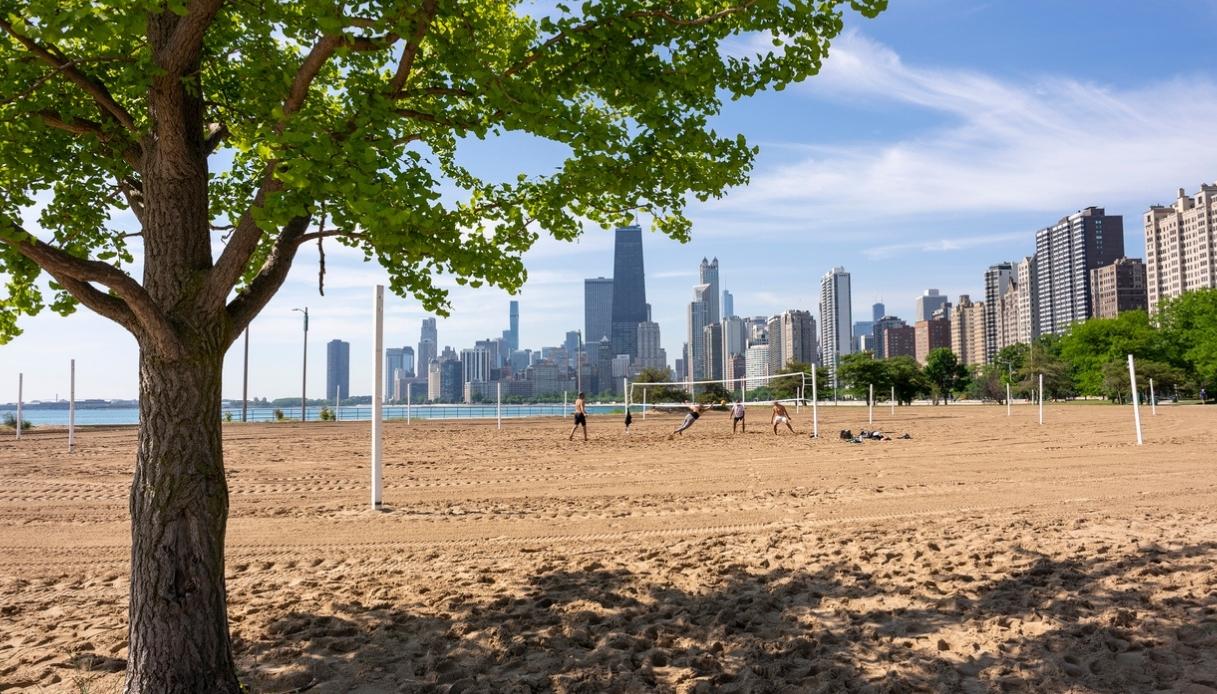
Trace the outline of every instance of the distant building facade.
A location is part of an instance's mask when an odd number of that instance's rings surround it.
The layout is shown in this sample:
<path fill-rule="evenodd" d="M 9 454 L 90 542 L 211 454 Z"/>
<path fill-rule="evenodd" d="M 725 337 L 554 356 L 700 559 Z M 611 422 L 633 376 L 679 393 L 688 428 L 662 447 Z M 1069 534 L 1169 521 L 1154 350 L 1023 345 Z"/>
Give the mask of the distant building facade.
<path fill-rule="evenodd" d="M 901 356 L 916 357 L 916 335 L 914 326 L 902 326 L 889 327 L 884 330 L 884 352 L 885 358 L 891 358 Z"/>
<path fill-rule="evenodd" d="M 1109 265 L 1091 270 L 1092 304 L 1095 318 L 1113 318 L 1127 311 L 1148 309 L 1148 300 L 1145 264 L 1139 259 L 1121 258 Z"/>
<path fill-rule="evenodd" d="M 827 369 L 830 377 L 835 383 L 835 376 L 841 357 L 850 353 L 852 338 L 852 314 L 851 281 L 850 274 L 842 267 L 834 267 L 822 277 L 820 289 L 820 342 L 821 362 Z"/>
<path fill-rule="evenodd" d="M 1036 232 L 1036 254 L 1038 327 L 1041 334 L 1062 334 L 1075 322 L 1083 321 L 1092 316 L 1091 304 L 1090 271 L 1113 262 L 1124 255 L 1123 218 L 1118 215 L 1107 215 L 1103 208 L 1089 207 Z M 986 302 L 995 300 L 986 295 Z"/>
<path fill-rule="evenodd" d="M 933 316 L 934 312 L 942 308 L 948 304 L 948 298 L 944 295 L 940 294 L 939 290 L 931 288 L 926 290 L 923 294 L 916 299 L 913 321 L 914 325 L 921 322 L 930 320 Z"/>
<path fill-rule="evenodd" d="M 327 366 L 326 399 L 331 401 L 338 397 L 350 397 L 350 344 L 344 340 L 334 339 L 327 343 Z"/>
<path fill-rule="evenodd" d="M 915 343 L 914 355 L 919 364 L 925 366 L 929 353 L 935 349 L 951 347 L 951 337 L 950 320 L 943 318 L 930 318 L 932 319 L 919 321 L 914 325 Z"/>
<path fill-rule="evenodd" d="M 1217 183 L 1201 185 L 1198 194 L 1189 197 L 1181 187 L 1174 203 L 1168 206 L 1154 206 L 1144 215 L 1144 224 L 1146 253 L 1145 257 L 1148 307 L 1151 313 L 1156 313 L 1164 300 L 1178 297 L 1186 291 L 1217 287 Z"/>

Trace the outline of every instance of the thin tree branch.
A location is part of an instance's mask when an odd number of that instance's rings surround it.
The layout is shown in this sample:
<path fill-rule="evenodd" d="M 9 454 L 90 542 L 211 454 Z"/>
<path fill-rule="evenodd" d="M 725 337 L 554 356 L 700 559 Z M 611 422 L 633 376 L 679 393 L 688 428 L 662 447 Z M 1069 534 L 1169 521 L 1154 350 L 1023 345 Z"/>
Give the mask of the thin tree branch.
<path fill-rule="evenodd" d="M 404 49 L 396 71 L 390 82 L 390 98 L 396 98 L 403 89 L 410 76 L 416 56 L 430 24 L 438 11 L 438 0 L 423 0 L 422 9 L 415 31 L 407 43 Z"/>
<path fill-rule="evenodd" d="M 10 21 L 5 16 L 0 16 L 0 27 L 40 60 L 61 70 L 65 77 L 82 89 L 85 93 L 92 97 L 104 114 L 115 120 L 127 130 L 137 132 L 133 118 L 127 110 L 117 103 L 104 84 L 80 71 L 73 62 L 56 54 L 60 52 L 51 45 L 43 46 L 33 39 L 17 32 Z"/>
<path fill-rule="evenodd" d="M 161 67 L 173 75 L 179 75 L 193 64 L 201 50 L 205 33 L 223 3 L 223 0 L 193 0 L 187 7 L 186 14 L 177 21 L 172 35 L 157 57 L 157 61 Z"/>
<path fill-rule="evenodd" d="M 204 144 L 206 154 L 211 155 L 225 139 L 229 136 L 230 132 L 226 124 L 220 123 L 211 123 L 209 127 Z"/>
<path fill-rule="evenodd" d="M 287 276 L 304 233 L 310 221 L 310 216 L 296 217 L 289 221 L 275 241 L 270 253 L 259 272 L 246 289 L 231 301 L 225 309 L 229 320 L 228 333 L 229 343 L 242 333 L 247 325 L 270 300 L 282 285 Z"/>
<path fill-rule="evenodd" d="M 47 269 L 47 271 L 56 282 L 83 305 L 98 314 L 113 321 L 139 337 L 142 333 L 142 328 L 138 321 L 125 302 L 118 298 L 98 290 L 87 282 L 82 282 L 60 272 Z"/>
<path fill-rule="evenodd" d="M 37 111 L 37 115 L 47 126 L 78 135 L 91 135 L 118 153 L 128 165 L 138 172 L 141 168 L 142 160 L 141 149 L 138 144 L 127 142 L 121 143 L 125 146 L 119 152 L 113 145 L 114 135 L 106 132 L 99 123 L 82 118 L 74 117 L 70 120 L 65 120 L 55 113 L 49 110 Z"/>

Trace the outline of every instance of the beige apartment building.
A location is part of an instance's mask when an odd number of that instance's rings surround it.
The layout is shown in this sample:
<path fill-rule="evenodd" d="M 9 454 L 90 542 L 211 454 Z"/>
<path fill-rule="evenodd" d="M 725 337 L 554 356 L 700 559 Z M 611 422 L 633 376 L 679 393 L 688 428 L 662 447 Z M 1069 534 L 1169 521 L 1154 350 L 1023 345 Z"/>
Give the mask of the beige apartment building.
<path fill-rule="evenodd" d="M 958 303 L 951 308 L 949 329 L 950 337 L 950 347 L 962 364 L 977 365 L 985 363 L 985 329 L 984 302 L 972 302 L 969 295 L 960 295 Z"/>
<path fill-rule="evenodd" d="M 1144 216 L 1146 243 L 1146 277 L 1149 312 L 1155 313 L 1162 301 L 1192 290 L 1217 287 L 1217 184 L 1201 184 L 1198 194 L 1189 197 L 1181 187 L 1176 200 L 1171 206 L 1153 206 Z"/>
<path fill-rule="evenodd" d="M 1091 270 L 1092 304 L 1094 318 L 1113 318 L 1123 312 L 1135 310 L 1147 310 L 1146 277 L 1145 264 L 1140 259 L 1122 258 L 1109 265 Z"/>

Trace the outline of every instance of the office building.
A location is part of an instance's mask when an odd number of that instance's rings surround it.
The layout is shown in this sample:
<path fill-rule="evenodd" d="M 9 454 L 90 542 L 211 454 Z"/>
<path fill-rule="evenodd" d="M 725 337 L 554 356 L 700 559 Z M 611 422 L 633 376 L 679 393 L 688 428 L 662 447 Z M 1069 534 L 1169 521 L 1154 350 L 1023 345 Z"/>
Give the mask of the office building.
<path fill-rule="evenodd" d="M 685 357 L 689 376 L 688 380 L 707 380 L 705 368 L 705 344 L 704 333 L 708 320 L 709 307 L 707 300 L 709 293 L 709 285 L 701 284 L 694 287 L 694 299 L 689 305 L 687 311 L 687 333 L 688 345 Z"/>
<path fill-rule="evenodd" d="M 874 357 L 878 359 L 886 358 L 889 356 L 886 352 L 887 339 L 885 334 L 888 329 L 902 327 L 906 326 L 905 321 L 895 316 L 884 316 L 874 322 L 873 335 L 874 353 Z"/>
<path fill-rule="evenodd" d="M 486 382 L 491 380 L 491 354 L 487 349 L 467 348 L 460 351 L 460 362 L 462 366 L 462 382 Z"/>
<path fill-rule="evenodd" d="M 1107 215 L 1103 208 L 1089 207 L 1036 232 L 1036 255 L 1038 329 L 1043 334 L 1062 334 L 1074 323 L 1091 317 L 1090 271 L 1113 262 L 1124 255 L 1123 221 L 1120 215 Z M 986 302 L 995 302 L 997 297 L 986 296 Z M 990 311 L 995 313 L 996 304 Z"/>
<path fill-rule="evenodd" d="M 819 353 L 816 335 L 816 323 L 810 312 L 805 310 L 788 310 L 782 314 L 782 355 L 786 362 L 798 362 L 804 364 L 813 365 L 819 363 Z"/>
<path fill-rule="evenodd" d="M 854 321 L 852 328 L 852 352 L 869 351 L 868 347 L 863 347 L 862 337 L 872 338 L 874 326 L 874 321 Z M 873 340 L 868 340 L 866 344 L 870 344 Z"/>
<path fill-rule="evenodd" d="M 648 320 L 638 324 L 638 334 L 637 338 L 638 352 L 635 362 L 638 369 L 659 369 L 666 372 L 668 368 L 665 351 L 661 346 L 661 338 L 660 327 L 658 323 Z"/>
<path fill-rule="evenodd" d="M 705 361 L 703 372 L 705 380 L 724 380 L 723 332 L 721 323 L 714 323 L 703 327 L 703 357 Z"/>
<path fill-rule="evenodd" d="M 982 363 L 991 363 L 1000 347 L 1000 328 L 1002 321 L 999 299 L 1011 288 L 1015 278 L 1013 262 L 1003 262 L 991 265 L 985 274 L 985 318 L 984 323 L 985 347 Z"/>
<path fill-rule="evenodd" d="M 717 257 L 710 261 L 703 257 L 699 267 L 699 283 L 707 286 L 705 299 L 706 305 L 706 325 L 720 323 L 722 315 L 720 309 L 719 263 Z"/>
<path fill-rule="evenodd" d="M 574 368 L 577 356 L 582 347 L 581 342 L 581 337 L 578 331 L 571 331 L 565 332 L 565 337 L 563 345 L 568 358 L 568 363 L 558 366 L 569 368 Z"/>
<path fill-rule="evenodd" d="M 727 290 L 722 290 L 722 312 L 724 318 L 735 316 L 733 301 L 733 296 L 731 292 Z"/>
<path fill-rule="evenodd" d="M 877 322 L 887 315 L 884 303 L 880 302 L 877 302 L 872 305 L 872 322 Z"/>
<path fill-rule="evenodd" d="M 509 302 L 509 328 L 503 334 L 503 339 L 506 344 L 508 353 L 519 349 L 519 303 L 516 299 Z"/>
<path fill-rule="evenodd" d="M 584 280 L 584 320 L 583 343 L 597 345 L 601 338 L 611 337 L 612 327 L 612 309 L 614 281 L 610 278 L 597 277 Z"/>
<path fill-rule="evenodd" d="M 439 361 L 440 384 L 439 389 L 439 401 L 447 403 L 458 403 L 464 399 L 463 363 L 456 359 L 446 358 Z"/>
<path fill-rule="evenodd" d="M 598 343 L 592 346 L 594 350 L 591 365 L 591 374 L 593 385 L 593 392 L 600 393 L 615 393 L 615 386 L 612 376 L 613 347 L 610 339 L 606 337 L 601 339 Z"/>
<path fill-rule="evenodd" d="M 1122 258 L 1109 265 L 1091 270 L 1092 306 L 1095 318 L 1113 318 L 1123 312 L 1135 310 L 1147 310 L 1146 267 L 1140 259 Z"/>
<path fill-rule="evenodd" d="M 951 332 L 949 319 L 938 317 L 919 321 L 914 326 L 914 334 L 915 344 L 914 355 L 919 364 L 925 366 L 929 353 L 935 349 L 951 347 Z M 942 307 L 936 310 L 937 315 L 942 316 Z"/>
<path fill-rule="evenodd" d="M 438 338 L 435 318 L 423 318 L 421 325 L 420 339 L 416 357 L 416 362 L 420 373 L 427 368 L 431 360 L 438 356 Z"/>
<path fill-rule="evenodd" d="M 626 354 L 632 358 L 637 355 L 637 325 L 649 319 L 645 288 L 645 278 L 641 227 L 637 226 L 616 228 L 615 235 L 614 264 L 614 276 L 612 282 L 611 331 L 610 337 L 615 354 Z"/>
<path fill-rule="evenodd" d="M 345 398 L 350 397 L 350 343 L 335 338 L 327 343 L 327 366 L 326 399 L 332 401 L 337 397 Z"/>
<path fill-rule="evenodd" d="M 1156 313 L 1163 301 L 1180 296 L 1184 292 L 1207 288 L 1217 288 L 1217 184 L 1202 184 L 1196 196 L 1188 196 L 1181 187 L 1174 203 L 1168 206 L 1154 205 L 1144 216 L 1146 255 L 1145 259 L 1148 309 L 1152 313 Z"/>
<path fill-rule="evenodd" d="M 835 267 L 822 277 L 820 291 L 820 342 L 821 362 L 827 369 L 831 380 L 836 383 L 835 375 L 841 357 L 850 353 L 852 338 L 852 314 L 850 276 L 842 267 Z"/>
<path fill-rule="evenodd" d="M 394 379 L 397 371 L 404 371 L 405 367 L 405 348 L 390 347 L 385 349 L 384 370 L 384 383 L 383 398 L 390 401 L 394 392 Z"/>
<path fill-rule="evenodd" d="M 770 375 L 776 374 L 786 366 L 787 360 L 783 352 L 784 341 L 782 327 L 783 321 L 782 314 L 768 318 L 766 329 L 769 347 L 768 354 Z"/>
<path fill-rule="evenodd" d="M 747 349 L 745 357 L 745 369 L 746 389 L 753 390 L 767 384 L 765 377 L 770 375 L 769 366 L 769 345 L 762 343 L 750 345 Z"/>
<path fill-rule="evenodd" d="M 931 320 L 935 311 L 940 309 L 949 303 L 946 296 L 941 294 L 938 289 L 928 289 L 915 300 L 915 308 L 913 321 L 915 326 L 918 323 Z"/>
<path fill-rule="evenodd" d="M 902 356 L 915 357 L 916 351 L 916 335 L 914 326 L 903 325 L 899 326 L 888 327 L 883 331 L 884 341 L 883 350 L 886 358 L 892 358 Z"/>

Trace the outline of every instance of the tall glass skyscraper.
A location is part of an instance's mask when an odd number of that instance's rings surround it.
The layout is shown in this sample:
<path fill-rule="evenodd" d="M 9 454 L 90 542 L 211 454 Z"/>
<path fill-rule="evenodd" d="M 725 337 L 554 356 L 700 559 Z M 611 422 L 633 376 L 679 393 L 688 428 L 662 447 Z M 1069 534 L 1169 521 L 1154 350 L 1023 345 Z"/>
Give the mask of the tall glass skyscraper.
<path fill-rule="evenodd" d="M 327 343 L 327 371 L 326 394 L 327 400 L 333 400 L 336 396 L 345 397 L 350 397 L 349 353 L 350 349 L 350 343 L 336 339 Z"/>
<path fill-rule="evenodd" d="M 705 297 L 706 305 L 706 325 L 719 323 L 722 317 L 720 306 L 719 263 L 717 257 L 710 261 L 703 257 L 699 269 L 699 283 L 709 286 Z"/>
<path fill-rule="evenodd" d="M 612 312 L 614 279 L 600 277 L 584 279 L 584 309 L 585 315 L 583 340 L 584 344 L 596 345 L 603 338 L 612 336 Z"/>
<path fill-rule="evenodd" d="M 437 357 L 438 351 L 438 338 L 435 318 L 423 318 L 422 323 L 419 346 L 416 354 L 418 367 L 415 373 L 426 374 L 428 366 L 431 360 Z"/>
<path fill-rule="evenodd" d="M 637 356 L 637 328 L 639 323 L 648 320 L 645 287 L 645 279 L 641 227 L 635 225 L 616 229 L 615 234 L 614 268 L 612 302 L 611 344 L 614 355 L 626 354 L 633 358 Z"/>

